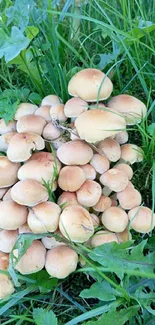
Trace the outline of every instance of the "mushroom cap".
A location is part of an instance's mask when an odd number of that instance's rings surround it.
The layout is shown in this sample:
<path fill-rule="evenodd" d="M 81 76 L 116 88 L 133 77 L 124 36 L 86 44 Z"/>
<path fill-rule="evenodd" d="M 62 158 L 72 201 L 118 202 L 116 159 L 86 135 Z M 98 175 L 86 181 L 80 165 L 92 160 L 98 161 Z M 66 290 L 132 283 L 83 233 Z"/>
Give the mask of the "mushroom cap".
<path fill-rule="evenodd" d="M 78 205 L 77 196 L 76 198 L 76 193 L 65 191 L 67 192 L 63 192 L 59 197 L 57 203 L 62 209 L 62 210 L 68 206 L 71 205 Z"/>
<path fill-rule="evenodd" d="M 26 221 L 26 223 L 19 227 L 19 234 L 28 233 L 32 233 L 32 232 L 27 223 Z"/>
<path fill-rule="evenodd" d="M 155 224 L 155 215 L 152 210 L 146 207 L 142 206 L 138 206 L 132 209 L 128 212 L 128 216 L 130 221 L 131 228 L 140 233 L 147 233 L 151 231 L 154 228 Z"/>
<path fill-rule="evenodd" d="M 60 129 L 59 129 L 55 126 L 54 125 L 52 122 L 49 122 L 45 127 L 43 131 L 43 138 L 47 140 L 54 140 L 60 137 L 61 134 Z"/>
<path fill-rule="evenodd" d="M 77 242 L 82 243 L 86 241 L 93 235 L 94 231 L 94 229 L 92 219 L 88 211 L 82 207 L 78 205 L 74 205 L 72 206 L 70 205 L 64 209 L 60 216 L 59 227 L 60 230 L 62 234 L 65 238 L 69 239 L 74 242 Z"/>
<path fill-rule="evenodd" d="M 50 122 L 51 121 L 50 110 L 51 105 L 43 105 L 45 106 L 41 106 L 35 111 L 35 115 L 40 116 L 44 118 L 46 122 Z"/>
<path fill-rule="evenodd" d="M 59 187 L 63 190 L 65 191 L 74 192 L 78 190 L 86 180 L 85 175 L 83 171 L 80 167 L 76 166 L 66 166 L 62 168 L 59 174 L 58 183 Z"/>
<path fill-rule="evenodd" d="M 7 187 L 7 191 L 3 197 L 3 201 L 9 200 L 13 200 L 11 198 L 11 188 L 8 189 Z"/>
<path fill-rule="evenodd" d="M 95 143 L 118 133 L 122 130 L 124 130 L 126 127 L 125 119 L 117 114 L 113 113 L 115 112 L 110 112 L 106 110 L 100 109 L 96 109 L 92 110 L 89 110 L 85 112 L 84 112 L 77 117 L 75 121 L 75 126 L 79 135 L 81 139 L 83 139 L 88 142 L 93 143 Z"/>
<path fill-rule="evenodd" d="M 115 140 L 121 145 L 126 143 L 127 141 L 128 143 L 128 132 L 126 131 L 121 131 L 121 132 L 115 135 Z"/>
<path fill-rule="evenodd" d="M 90 164 L 87 164 L 80 166 L 80 169 L 81 167 L 85 175 L 85 178 L 88 179 L 94 180 L 96 177 L 96 171 L 94 167 Z"/>
<path fill-rule="evenodd" d="M 46 249 L 45 248 L 41 242 L 42 241 L 37 240 L 34 240 L 31 246 L 27 249 L 26 253 L 22 256 L 16 265 L 15 268 L 17 270 L 22 274 L 28 274 L 35 273 L 43 269 L 45 264 Z M 18 251 L 17 249 L 13 251 L 15 257 L 18 257 Z"/>
<path fill-rule="evenodd" d="M 8 276 L 9 275 L 4 274 L 0 274 L 0 299 L 4 299 L 6 297 L 10 295 L 14 292 L 14 288 L 12 283 Z"/>
<path fill-rule="evenodd" d="M 28 179 L 17 182 L 12 188 L 11 191 L 11 195 L 12 199 L 20 205 L 22 205 L 32 207 L 42 202 L 46 202 L 48 199 L 48 193 L 46 188 L 35 180 Z M 6 203 L 8 202 L 7 200 Z"/>
<path fill-rule="evenodd" d="M 135 162 L 139 162 L 143 161 L 143 150 L 141 148 L 134 144 L 125 144 L 121 146 L 121 158 L 122 160 L 131 164 L 134 164 Z"/>
<path fill-rule="evenodd" d="M 99 142 L 97 146 L 99 150 L 101 150 L 110 161 L 115 162 L 119 160 L 121 155 L 121 150 L 120 146 L 116 140 L 109 138 L 107 138 Z"/>
<path fill-rule="evenodd" d="M 57 156 L 62 163 L 66 165 L 84 165 L 86 164 L 92 159 L 93 155 L 93 151 L 88 144 L 87 144 L 82 141 L 78 140 L 74 140 L 65 143 L 60 146 L 57 151 Z"/>
<path fill-rule="evenodd" d="M 46 105 L 51 106 L 52 105 L 59 104 L 61 100 L 60 99 L 57 95 L 49 95 L 45 97 L 44 97 L 41 103 L 41 106 L 45 106 Z"/>
<path fill-rule="evenodd" d="M 112 205 L 112 201 L 109 197 L 102 195 L 99 200 L 96 204 L 96 205 L 93 206 L 93 210 L 99 212 L 103 212 Z"/>
<path fill-rule="evenodd" d="M 92 237 L 90 240 L 90 243 L 91 247 L 96 247 L 102 245 L 106 243 L 113 242 L 118 242 L 116 234 L 108 231 L 106 230 L 103 230 L 96 232 Z"/>
<path fill-rule="evenodd" d="M 108 107 L 109 107 L 115 110 L 119 113 L 123 115 L 126 120 L 126 122 L 128 125 L 132 125 L 136 123 L 140 123 L 141 119 L 146 116 L 147 110 L 145 104 L 138 99 L 132 96 L 124 94 L 122 94 L 111 98 L 109 102 L 108 103 Z"/>
<path fill-rule="evenodd" d="M 38 233 L 55 232 L 58 227 L 59 222 L 59 218 L 61 211 L 60 207 L 55 203 L 53 202 L 45 202 L 37 205 L 31 209 L 29 209 L 29 212 L 27 221 L 29 226 L 33 233 Z"/>
<path fill-rule="evenodd" d="M 117 233 L 116 234 L 117 238 L 119 243 L 125 242 L 131 240 L 132 240 L 132 236 L 128 229 L 128 226 L 123 232 Z"/>
<path fill-rule="evenodd" d="M 129 210 L 138 206 L 141 204 L 142 200 L 141 194 L 134 188 L 130 187 L 132 186 L 127 186 L 127 188 L 122 191 L 118 193 L 117 194 L 117 198 L 121 207 L 126 210 Z"/>
<path fill-rule="evenodd" d="M 45 143 L 43 139 L 40 135 L 32 133 L 20 133 L 13 136 L 10 141 L 7 152 L 8 159 L 13 162 L 23 162 L 27 160 L 31 157 L 32 153 L 32 151 L 36 150 L 40 150 L 44 149 L 45 145 Z"/>
<path fill-rule="evenodd" d="M 8 190 L 8 188 L 0 188 L 0 199 L 2 199 L 5 194 Z"/>
<path fill-rule="evenodd" d="M 47 252 L 45 266 L 46 270 L 50 275 L 51 277 L 55 277 L 59 279 L 62 279 L 67 277 L 68 275 L 76 270 L 78 261 L 78 256 L 76 252 L 72 249 L 68 247 L 63 245 L 64 246 L 58 246 L 52 249 Z"/>
<path fill-rule="evenodd" d="M 51 119 L 56 120 L 58 120 L 60 122 L 65 122 L 67 119 L 66 115 L 65 117 L 64 108 L 64 104 L 60 103 L 58 104 L 56 104 L 52 106 L 51 105 L 50 112 Z"/>
<path fill-rule="evenodd" d="M 0 133 L 1 135 L 9 132 L 13 132 L 16 131 L 16 121 L 12 120 L 13 121 L 9 121 L 9 122 L 7 125 L 4 119 L 0 119 Z"/>
<path fill-rule="evenodd" d="M 125 211 L 118 207 L 109 207 L 109 208 L 105 210 L 102 214 L 101 220 L 103 225 L 109 230 L 111 231 L 118 232 L 123 232 L 127 226 L 128 224 L 128 217 Z"/>
<path fill-rule="evenodd" d="M 34 133 L 40 135 L 41 135 L 46 124 L 46 122 L 44 118 L 38 115 L 27 115 L 20 117 L 17 122 L 17 129 L 18 133 Z"/>
<path fill-rule="evenodd" d="M 109 187 L 112 191 L 119 192 L 124 190 L 127 186 L 129 181 L 127 175 L 123 172 L 117 169 L 113 168 L 111 169 L 110 169 L 106 172 L 100 176 L 100 182 L 105 186 Z"/>
<path fill-rule="evenodd" d="M 102 174 L 106 172 L 110 167 L 110 163 L 107 157 L 105 156 L 101 156 L 100 154 L 96 153 L 95 153 L 92 158 L 90 162 L 91 165 L 93 166 L 97 173 Z"/>
<path fill-rule="evenodd" d="M 131 167 L 127 164 L 125 163 L 117 163 L 114 167 L 114 168 L 123 172 L 127 175 L 129 180 L 131 180 L 133 176 L 133 171 Z"/>
<path fill-rule="evenodd" d="M 91 207 L 95 205 L 99 200 L 101 196 L 102 192 L 101 186 L 96 181 L 90 180 L 86 180 L 84 183 L 76 193 L 77 195 L 77 199 L 80 204 L 86 207 Z"/>
<path fill-rule="evenodd" d="M 17 173 L 20 166 L 20 164 L 14 163 L 10 161 L 9 160 L 6 156 L 0 156 L 0 188 L 5 188 L 10 186 L 14 184 L 17 180 Z"/>
<path fill-rule="evenodd" d="M 5 253 L 0 251 L 0 270 L 7 270 L 9 266 L 9 254 Z"/>
<path fill-rule="evenodd" d="M 18 230 L 2 230 L 0 233 L 0 249 L 2 252 L 9 253 L 11 252 L 17 240 L 18 236 Z"/>
<path fill-rule="evenodd" d="M 45 248 L 48 249 L 53 249 L 53 248 L 58 246 L 67 245 L 63 242 L 59 241 L 55 238 L 53 236 L 51 237 L 44 237 L 42 238 L 42 242 Z M 55 230 L 55 234 L 58 235 L 63 238 L 61 233 L 59 233 L 61 232 L 57 230 L 56 232 Z"/>
<path fill-rule="evenodd" d="M 83 112 L 87 110 L 88 110 L 88 106 L 87 102 L 81 99 L 82 98 L 74 97 L 76 98 L 72 98 L 67 101 L 64 107 L 64 112 L 66 116 L 67 117 L 71 118 L 76 117 L 82 113 Z"/>
<path fill-rule="evenodd" d="M 15 230 L 17 229 L 26 222 L 28 213 L 28 209 L 24 206 L 22 206 L 11 200 L 6 200 L 8 201 L 1 201 L 0 204 L 0 228 L 7 230 Z"/>
<path fill-rule="evenodd" d="M 79 97 L 84 100 L 90 102 L 95 102 L 99 100 L 107 99 L 110 95 L 113 89 L 113 85 L 110 79 L 101 71 L 97 69 L 88 68 L 80 71 L 73 76 L 69 82 L 68 87 L 68 91 L 71 96 L 75 97 Z"/>
<path fill-rule="evenodd" d="M 9 132 L 1 135 L 0 138 L 0 151 L 5 152 L 7 151 L 9 143 L 11 139 L 17 132 L 13 131 L 15 132 Z"/>
<path fill-rule="evenodd" d="M 98 227 L 100 224 L 100 220 L 98 216 L 94 213 L 90 213 L 90 214 L 94 228 L 94 229 Z"/>
<path fill-rule="evenodd" d="M 35 114 L 35 112 L 38 108 L 38 106 L 30 103 L 21 103 L 18 107 L 16 112 L 15 115 L 15 120 L 17 120 L 22 117 L 30 114 Z"/>

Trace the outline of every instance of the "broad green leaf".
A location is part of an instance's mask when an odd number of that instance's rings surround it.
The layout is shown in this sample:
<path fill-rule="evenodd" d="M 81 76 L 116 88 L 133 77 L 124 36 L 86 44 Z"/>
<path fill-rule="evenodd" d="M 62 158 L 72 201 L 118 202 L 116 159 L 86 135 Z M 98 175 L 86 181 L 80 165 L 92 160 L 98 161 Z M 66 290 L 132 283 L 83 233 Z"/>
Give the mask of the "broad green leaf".
<path fill-rule="evenodd" d="M 25 28 L 25 32 L 28 39 L 32 40 L 36 37 L 39 32 L 39 29 L 37 27 L 33 26 L 28 26 Z"/>
<path fill-rule="evenodd" d="M 152 136 L 155 135 L 155 123 L 150 124 L 147 128 L 147 132 Z"/>
<path fill-rule="evenodd" d="M 30 275 L 28 275 L 28 278 L 32 279 L 36 281 L 35 286 L 36 284 L 37 288 L 38 286 L 41 293 L 45 293 L 49 292 L 54 288 L 56 287 L 58 280 L 57 278 L 51 278 L 48 273 L 44 270 L 42 270 L 38 272 Z"/>
<path fill-rule="evenodd" d="M 28 25 L 29 21 L 30 11 L 31 9 L 34 5 L 34 1 L 32 0 L 15 0 L 14 5 L 5 10 L 5 13 L 8 18 L 7 25 L 10 25 L 12 22 L 23 31 L 26 26 Z"/>
<path fill-rule="evenodd" d="M 36 325 L 57 325 L 58 323 L 57 318 L 53 311 L 49 311 L 45 309 L 41 308 L 36 308 L 34 309 L 33 310 L 33 318 Z"/>
<path fill-rule="evenodd" d="M 116 290 L 111 287 L 111 286 L 108 282 L 104 281 L 100 282 L 96 282 L 88 289 L 83 290 L 80 294 L 80 297 L 85 298 L 96 298 L 103 301 L 108 301 L 115 300 L 116 298 L 115 296 Z"/>
<path fill-rule="evenodd" d="M 151 304 L 153 305 L 155 303 L 155 293 L 153 292 L 148 293 L 143 287 L 139 287 L 141 288 L 138 288 L 132 297 L 134 297 L 136 299 L 140 306 L 141 306 L 147 310 L 147 311 L 155 316 L 155 309 L 154 311 L 153 306 L 151 308 Z"/>

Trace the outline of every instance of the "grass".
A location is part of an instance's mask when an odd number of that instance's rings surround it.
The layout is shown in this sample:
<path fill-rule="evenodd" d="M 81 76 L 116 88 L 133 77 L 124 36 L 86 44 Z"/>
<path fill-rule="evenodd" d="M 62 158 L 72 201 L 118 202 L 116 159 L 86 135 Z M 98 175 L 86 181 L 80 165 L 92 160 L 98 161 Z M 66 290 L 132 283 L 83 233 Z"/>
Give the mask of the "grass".
<path fill-rule="evenodd" d="M 28 48 L 22 51 L 19 56 L 6 64 L 3 57 L 0 62 L 1 90 L 10 89 L 21 89 L 24 85 L 33 93 L 37 93 L 42 97 L 53 92 L 61 97 L 64 102 L 68 99 L 67 85 L 70 78 L 81 68 L 93 67 L 104 70 L 112 79 L 114 86 L 113 95 L 124 93 L 134 95 L 147 104 L 149 114 L 143 123 L 130 132 L 130 142 L 141 145 L 144 151 L 144 162 L 135 166 L 133 182 L 136 188 L 140 190 L 144 199 L 144 203 L 154 211 L 155 201 L 155 157 L 154 152 L 155 134 L 151 135 L 148 131 L 148 125 L 155 122 L 155 90 L 153 86 L 155 82 L 155 24 L 155 2 L 151 0 L 109 0 L 91 0 L 86 4 L 82 4 L 77 12 L 73 1 L 57 1 L 57 5 L 50 1 L 35 1 L 36 7 L 29 11 L 29 25 L 38 28 L 39 32 L 32 40 Z M 11 300 L 0 303 L 1 323 L 6 324 L 28 324 L 33 323 L 32 309 L 37 308 L 52 309 L 59 318 L 59 324 L 77 324 L 77 320 L 69 322 L 83 313 L 90 312 L 91 317 L 99 315 L 100 311 L 92 312 L 98 308 L 104 309 L 104 303 L 96 299 L 86 300 L 78 296 L 82 290 L 88 288 L 95 280 L 94 272 L 85 274 L 76 273 L 60 283 L 51 293 L 47 290 L 40 294 L 37 287 L 27 281 L 20 279 L 21 286 Z M 0 22 L 0 27 L 4 27 L 3 20 L 6 24 L 5 8 L 10 6 L 9 1 L 2 0 L 0 6 L 3 18 Z M 14 15 L 10 24 L 5 27 L 9 36 L 11 26 L 20 24 L 20 19 Z M 147 242 L 148 250 L 152 251 L 154 244 L 153 235 Z M 137 244 L 141 242 L 142 236 L 134 234 L 133 236 Z M 144 321 L 146 325 L 150 325 L 154 322 L 146 315 Z M 140 312 L 136 319 L 136 324 L 142 325 Z M 114 275 L 108 273 L 111 282 L 116 281 Z M 81 321 L 85 321 L 85 316 L 81 316 Z M 78 30 L 72 29 L 79 25 Z M 24 7 L 24 1 L 19 4 Z M 133 284 L 137 281 L 133 277 Z M 15 0 L 15 4 L 20 1 Z"/>

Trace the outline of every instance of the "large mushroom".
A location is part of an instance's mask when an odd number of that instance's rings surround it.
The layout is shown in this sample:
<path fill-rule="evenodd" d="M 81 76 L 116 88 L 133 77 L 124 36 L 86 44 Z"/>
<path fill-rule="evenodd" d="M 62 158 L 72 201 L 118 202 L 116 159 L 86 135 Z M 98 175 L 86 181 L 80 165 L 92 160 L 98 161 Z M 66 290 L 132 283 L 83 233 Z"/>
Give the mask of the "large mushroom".
<path fill-rule="evenodd" d="M 20 164 L 18 163 L 14 163 L 10 161 L 9 160 L 6 156 L 0 156 L 0 188 L 5 188 L 9 187 L 14 184 L 17 180 L 17 176 L 18 170 L 20 166 Z"/>
<path fill-rule="evenodd" d="M 34 133 L 40 135 L 41 135 L 46 124 L 46 122 L 44 118 L 38 115 L 27 115 L 20 117 L 17 122 L 17 129 L 18 133 Z"/>

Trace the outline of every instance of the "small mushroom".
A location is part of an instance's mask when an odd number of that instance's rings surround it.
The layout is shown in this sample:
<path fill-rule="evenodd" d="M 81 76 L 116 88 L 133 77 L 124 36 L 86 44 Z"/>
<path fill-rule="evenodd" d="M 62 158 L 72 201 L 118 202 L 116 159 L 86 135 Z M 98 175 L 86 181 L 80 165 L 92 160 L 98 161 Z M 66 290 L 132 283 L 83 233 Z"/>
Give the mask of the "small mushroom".
<path fill-rule="evenodd" d="M 34 114 L 35 114 L 35 112 L 38 108 L 39 107 L 35 105 L 30 103 L 21 103 L 18 107 L 15 114 L 15 120 L 17 120 L 22 117 L 27 115 Z"/>
<path fill-rule="evenodd" d="M 18 133 L 34 133 L 40 135 L 41 135 L 46 124 L 46 122 L 44 118 L 38 115 L 27 115 L 20 117 L 17 122 L 17 129 Z"/>
<path fill-rule="evenodd" d="M 102 230 L 97 232 L 91 237 L 90 242 L 91 247 L 97 247 L 106 243 L 112 242 L 116 242 L 118 243 L 117 237 L 115 233 L 107 231 L 108 230 Z"/>
<path fill-rule="evenodd" d="M 18 230 L 2 230 L 0 233 L 0 250 L 5 253 L 10 253 L 12 250 L 17 240 L 18 236 Z"/>
<path fill-rule="evenodd" d="M 16 131 L 16 121 L 12 120 L 13 121 L 9 121 L 9 122 L 7 125 L 4 119 L 0 119 L 0 133 L 1 135 L 7 133 Z"/>
<path fill-rule="evenodd" d="M 95 205 L 99 200 L 101 196 L 102 190 L 100 184 L 99 185 L 96 181 L 90 180 L 86 180 L 83 185 L 79 188 L 76 193 L 77 195 L 77 199 L 79 203 L 85 207 L 91 207 Z"/>
<path fill-rule="evenodd" d="M 28 213 L 28 209 L 24 206 L 20 205 L 15 202 L 11 200 L 6 200 L 8 201 L 1 201 L 0 204 L 0 228 L 7 230 L 15 230 L 17 229 L 26 222 Z"/>
<path fill-rule="evenodd" d="M 45 106 L 41 106 L 35 111 L 35 115 L 40 116 L 44 118 L 46 122 L 50 122 L 51 121 L 50 110 L 51 105 L 43 105 Z"/>
<path fill-rule="evenodd" d="M 41 106 L 48 105 L 46 106 L 51 106 L 57 104 L 58 104 L 62 101 L 61 100 L 57 95 L 49 95 L 45 97 L 44 97 L 41 103 Z"/>
<path fill-rule="evenodd" d="M 5 152 L 7 151 L 9 143 L 11 139 L 17 132 L 7 132 L 9 133 L 2 134 L 0 137 L 0 151 Z"/>
<path fill-rule="evenodd" d="M 123 232 L 117 233 L 116 234 L 117 238 L 119 243 L 125 242 L 131 240 L 132 240 L 132 236 L 128 228 L 128 226 Z"/>
<path fill-rule="evenodd" d="M 66 245 L 64 242 L 60 241 L 59 241 L 54 237 L 43 237 L 42 240 L 42 242 L 45 248 L 48 249 L 53 249 L 55 247 L 59 246 Z M 55 231 L 55 235 L 59 235 L 59 237 L 62 237 L 62 233 L 61 235 L 60 231 Z"/>
<path fill-rule="evenodd" d="M 142 206 L 138 206 L 132 209 L 128 212 L 128 216 L 130 221 L 131 228 L 140 233 L 148 233 L 154 228 L 155 224 L 155 213 L 150 209 L 146 207 Z"/>
<path fill-rule="evenodd" d="M 119 192 L 124 190 L 127 186 L 129 181 L 127 175 L 123 172 L 118 170 L 118 169 L 113 168 L 111 169 L 110 169 L 106 172 L 100 176 L 100 181 L 103 185 L 108 187 L 112 191 Z"/>
<path fill-rule="evenodd" d="M 27 223 L 26 221 L 26 223 L 19 227 L 19 234 L 28 233 L 32 233 L 32 231 L 29 227 Z"/>
<path fill-rule="evenodd" d="M 6 156 L 0 156 L 0 188 L 4 188 L 9 187 L 14 184 L 17 180 L 17 176 L 18 170 L 20 166 L 20 164 L 18 163 L 16 164 L 10 161 L 9 160 Z"/>
<path fill-rule="evenodd" d="M 63 192 L 59 197 L 57 203 L 62 209 L 62 210 L 68 206 L 71 205 L 77 205 L 79 204 L 77 200 L 76 193 L 65 191 L 67 192 Z"/>
<path fill-rule="evenodd" d="M 64 112 L 66 116 L 67 117 L 71 118 L 75 118 L 83 112 L 87 110 L 88 110 L 88 103 L 80 98 L 76 97 L 77 98 L 72 98 L 67 101 L 64 107 Z"/>
<path fill-rule="evenodd" d="M 62 163 L 66 165 L 83 165 L 87 164 L 91 160 L 93 156 L 93 152 L 89 145 L 79 140 L 73 140 L 75 141 L 70 141 L 63 144 L 58 148 L 57 152 L 57 156 Z"/>
<path fill-rule="evenodd" d="M 94 180 L 96 177 L 96 171 L 94 167 L 90 164 L 86 164 L 79 167 L 82 168 L 83 171 L 85 175 L 86 180 L 87 179 Z"/>
<path fill-rule="evenodd" d="M 65 117 L 64 108 L 64 104 L 59 103 L 59 104 L 52 105 L 50 109 L 50 113 L 51 119 L 56 120 L 58 120 L 60 122 L 65 122 L 67 119 L 66 115 Z"/>
<path fill-rule="evenodd" d="M 128 217 L 125 211 L 118 207 L 109 207 L 109 208 L 105 210 L 102 214 L 101 220 L 103 225 L 109 230 L 115 232 L 123 232 L 127 226 L 128 224 Z"/>
<path fill-rule="evenodd" d="M 4 271 L 8 269 L 9 265 L 9 255 L 10 254 L 6 253 L 0 251 L 0 270 L 4 270 Z"/>
<path fill-rule="evenodd" d="M 90 213 L 90 214 L 94 228 L 95 229 L 99 226 L 100 222 L 100 220 L 98 216 L 94 213 Z"/>
<path fill-rule="evenodd" d="M 76 191 L 82 186 L 86 179 L 83 171 L 80 167 L 76 166 L 66 166 L 62 168 L 59 174 L 58 183 L 59 187 L 63 190 L 65 191 L 74 192 Z"/>
<path fill-rule="evenodd" d="M 127 131 L 121 131 L 121 132 L 115 135 L 115 140 L 121 145 L 126 143 L 127 141 L 128 143 L 128 135 Z"/>
<path fill-rule="evenodd" d="M 144 154 L 142 149 L 136 145 L 134 144 L 125 144 L 121 146 L 121 158 L 122 160 L 131 164 L 134 164 L 135 162 L 139 162 L 143 161 L 143 154 Z"/>
<path fill-rule="evenodd" d="M 52 141 L 59 138 L 61 134 L 60 129 L 57 128 L 53 123 L 54 122 L 49 122 L 51 123 L 48 123 L 45 127 L 43 131 L 43 137 L 45 140 Z"/>
<path fill-rule="evenodd" d="M 127 164 L 123 163 L 119 163 L 115 165 L 114 168 L 125 173 L 128 177 L 129 180 L 131 180 L 133 176 L 133 171 L 131 167 Z"/>
<path fill-rule="evenodd" d="M 141 194 L 134 188 L 130 187 L 132 186 L 127 186 L 124 190 L 118 193 L 117 194 L 117 198 L 121 207 L 126 210 L 129 210 L 138 206 L 141 204 L 142 200 Z"/>
<path fill-rule="evenodd" d="M 97 146 L 99 150 L 103 152 L 108 159 L 109 160 L 113 162 L 115 162 L 119 160 L 121 155 L 121 150 L 120 146 L 116 140 L 110 138 L 106 138 L 108 139 L 105 139 L 99 142 Z"/>
<path fill-rule="evenodd" d="M 94 154 L 90 162 L 91 165 L 93 166 L 97 173 L 102 174 L 106 172 L 110 167 L 110 163 L 107 157 L 105 156 L 101 156 L 101 155 L 97 153 L 95 154 Z"/>
<path fill-rule="evenodd" d="M 106 196 L 102 195 L 97 203 L 92 207 L 94 211 L 99 212 L 103 212 L 112 205 L 112 202 L 110 198 Z"/>

